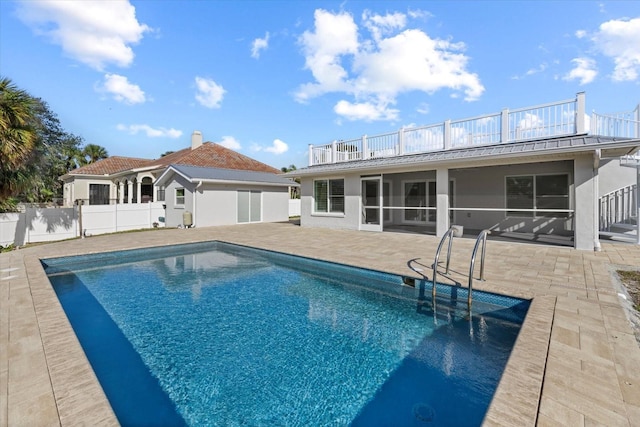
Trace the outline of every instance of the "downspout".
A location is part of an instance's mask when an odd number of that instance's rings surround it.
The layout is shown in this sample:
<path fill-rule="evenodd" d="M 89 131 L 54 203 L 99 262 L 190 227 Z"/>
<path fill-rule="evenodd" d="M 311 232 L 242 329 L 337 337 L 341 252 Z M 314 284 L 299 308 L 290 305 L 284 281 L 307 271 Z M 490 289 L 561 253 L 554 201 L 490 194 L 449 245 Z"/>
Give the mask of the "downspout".
<path fill-rule="evenodd" d="M 192 223 L 193 221 L 192 227 L 195 227 L 196 223 L 196 211 L 197 203 L 196 203 L 198 188 L 202 187 L 203 182 L 201 179 L 196 186 L 194 190 L 193 199 L 193 218 Z"/>
<path fill-rule="evenodd" d="M 595 231 L 594 240 L 594 251 L 598 252 L 601 251 L 601 247 L 599 237 L 599 219 L 600 221 L 599 214 L 599 164 L 601 156 L 601 149 L 595 149 L 593 156 L 593 168 L 594 202 L 594 227 Z"/>

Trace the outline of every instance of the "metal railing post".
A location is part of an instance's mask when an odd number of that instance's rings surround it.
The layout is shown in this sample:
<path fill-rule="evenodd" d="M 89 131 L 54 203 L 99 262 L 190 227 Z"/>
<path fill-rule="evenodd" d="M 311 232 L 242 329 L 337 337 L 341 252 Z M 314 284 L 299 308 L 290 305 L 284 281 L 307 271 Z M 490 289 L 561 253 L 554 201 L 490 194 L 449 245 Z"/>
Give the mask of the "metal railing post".
<path fill-rule="evenodd" d="M 308 166 L 313 166 L 313 145 L 311 144 L 309 144 L 309 149 L 308 162 Z"/>

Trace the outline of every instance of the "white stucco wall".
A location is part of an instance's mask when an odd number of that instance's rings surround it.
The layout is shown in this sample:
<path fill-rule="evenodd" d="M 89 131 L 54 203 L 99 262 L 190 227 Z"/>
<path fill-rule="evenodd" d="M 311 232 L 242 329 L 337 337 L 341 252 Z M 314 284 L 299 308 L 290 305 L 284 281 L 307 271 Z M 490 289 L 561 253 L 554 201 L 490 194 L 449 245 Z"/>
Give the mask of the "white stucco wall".
<path fill-rule="evenodd" d="M 617 159 L 602 159 L 600 162 L 598 174 L 599 174 L 599 197 L 611 192 L 637 183 L 637 169 L 632 167 L 624 166 L 620 166 L 620 160 L 616 158 Z"/>
<path fill-rule="evenodd" d="M 165 187 L 165 198 L 166 212 L 165 223 L 167 227 L 176 227 L 183 224 L 183 214 L 187 211 L 193 213 L 193 193 L 195 185 L 178 175 L 173 174 L 173 178 Z M 175 190 L 178 188 L 185 188 L 185 201 L 184 205 L 176 206 L 175 201 Z"/>
<path fill-rule="evenodd" d="M 237 224 L 238 190 L 249 191 L 261 191 L 261 222 L 272 222 L 287 221 L 289 217 L 289 193 L 287 187 L 233 184 L 203 184 L 198 187 L 194 184 L 187 181 L 175 174 L 173 178 L 166 187 L 165 203 L 167 207 L 166 212 L 166 226 L 175 227 L 183 224 L 183 214 L 187 211 L 193 213 L 194 227 L 202 227 Z M 175 189 L 180 187 L 185 188 L 185 206 L 175 206 Z"/>
<path fill-rule="evenodd" d="M 361 212 L 360 209 L 360 175 L 350 174 L 352 175 L 340 175 L 325 177 L 328 179 L 344 179 L 345 203 L 345 214 L 313 213 L 314 206 L 313 197 L 313 179 L 304 177 L 301 181 L 301 226 L 340 229 L 358 229 Z"/>

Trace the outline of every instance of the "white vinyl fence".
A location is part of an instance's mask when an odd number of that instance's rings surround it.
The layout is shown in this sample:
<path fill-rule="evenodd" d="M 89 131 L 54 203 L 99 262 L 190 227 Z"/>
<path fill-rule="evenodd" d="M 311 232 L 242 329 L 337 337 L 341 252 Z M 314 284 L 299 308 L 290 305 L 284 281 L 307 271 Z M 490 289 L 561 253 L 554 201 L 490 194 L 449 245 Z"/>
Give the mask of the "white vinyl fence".
<path fill-rule="evenodd" d="M 24 213 L 0 213 L 0 246 L 14 245 L 19 246 L 31 243 L 62 240 L 77 237 L 83 235 L 87 236 L 139 229 L 146 229 L 154 227 L 154 222 L 159 227 L 164 227 L 163 217 L 165 213 L 162 202 L 141 204 L 91 205 L 68 208 L 26 208 Z"/>
<path fill-rule="evenodd" d="M 289 199 L 289 217 L 293 217 L 300 216 L 301 214 L 301 199 Z"/>
<path fill-rule="evenodd" d="M 140 204 L 86 205 L 69 208 L 26 208 L 24 213 L 0 213 L 0 246 L 7 246 L 11 245 L 20 246 L 31 243 L 62 240 L 76 237 L 97 235 L 129 230 L 146 229 L 165 226 L 164 219 L 165 213 L 162 202 Z M 300 216 L 300 199 L 290 199 L 289 204 L 289 216 Z"/>

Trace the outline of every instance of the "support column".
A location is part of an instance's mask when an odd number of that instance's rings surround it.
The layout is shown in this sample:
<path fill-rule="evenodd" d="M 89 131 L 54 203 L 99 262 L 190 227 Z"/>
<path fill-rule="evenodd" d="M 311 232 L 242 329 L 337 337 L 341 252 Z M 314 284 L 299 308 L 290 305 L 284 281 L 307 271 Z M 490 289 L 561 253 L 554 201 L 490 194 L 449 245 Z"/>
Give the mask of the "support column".
<path fill-rule="evenodd" d="M 118 183 L 118 203 L 121 204 L 124 202 L 124 186 L 122 181 Z"/>
<path fill-rule="evenodd" d="M 450 227 L 449 220 L 449 209 L 450 205 L 449 196 L 449 187 L 448 168 L 438 168 L 436 171 L 436 236 L 439 237 L 443 236 Z"/>
<path fill-rule="evenodd" d="M 137 180 L 136 196 L 136 200 L 135 203 L 141 203 L 141 184 L 142 184 L 141 180 Z"/>
<path fill-rule="evenodd" d="M 133 185 L 132 181 L 128 181 L 128 186 L 127 203 L 131 204 L 132 203 L 133 191 Z"/>
<path fill-rule="evenodd" d="M 594 243 L 597 238 L 594 225 L 598 217 L 595 200 L 598 196 L 598 189 L 596 186 L 593 157 L 590 153 L 577 157 L 574 161 L 574 184 L 575 190 L 574 223 L 574 249 L 594 251 Z"/>

